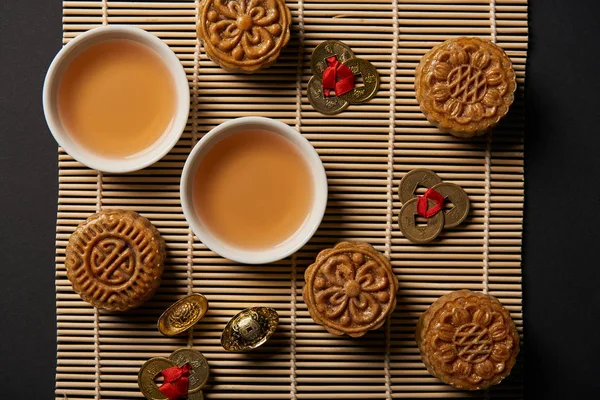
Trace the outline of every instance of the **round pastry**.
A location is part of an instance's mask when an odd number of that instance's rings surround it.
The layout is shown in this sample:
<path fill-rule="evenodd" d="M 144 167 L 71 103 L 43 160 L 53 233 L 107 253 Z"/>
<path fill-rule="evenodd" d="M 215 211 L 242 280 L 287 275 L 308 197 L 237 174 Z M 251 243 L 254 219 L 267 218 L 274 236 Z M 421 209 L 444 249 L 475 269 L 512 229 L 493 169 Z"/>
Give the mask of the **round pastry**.
<path fill-rule="evenodd" d="M 151 298 L 160 284 L 166 253 L 164 241 L 157 230 L 147 219 L 132 211 L 121 210 L 101 211 L 89 217 L 84 223 L 80 224 L 70 237 L 66 250 L 65 266 L 67 270 L 67 276 L 72 284 L 74 291 L 80 294 L 81 298 L 96 307 L 112 311 L 125 311 L 139 306 Z"/>
<path fill-rule="evenodd" d="M 505 116 L 514 99 L 516 80 L 511 60 L 503 50 L 492 42 L 472 37 L 461 37 L 448 40 L 433 48 L 423 56 L 415 72 L 415 94 L 421 110 L 432 124 L 456 136 L 465 138 L 482 135 L 490 128 L 497 124 L 501 118 Z"/>
<path fill-rule="evenodd" d="M 314 263 L 308 267 L 305 273 L 305 285 L 303 291 L 303 297 L 308 307 L 311 316 L 315 322 L 324 326 L 330 333 L 338 335 L 346 334 L 353 337 L 360 337 L 370 330 L 379 329 L 395 308 L 398 281 L 387 258 L 367 243 L 359 243 L 341 242 L 331 249 L 325 249 L 319 253 Z"/>
<path fill-rule="evenodd" d="M 460 290 L 444 295 L 434 302 L 421 316 L 417 324 L 416 339 L 423 361 L 430 373 L 446 383 L 460 389 L 475 390 L 486 389 L 501 382 L 510 372 L 515 363 L 519 349 L 519 335 L 509 313 L 495 297 L 467 290 Z"/>
<path fill-rule="evenodd" d="M 226 70 L 237 72 L 251 73 L 273 64 L 279 56 L 282 49 L 288 43 L 290 36 L 291 13 L 283 0 L 205 0 L 200 6 L 197 29 L 199 35 L 203 38 L 206 52 L 209 58 Z"/>

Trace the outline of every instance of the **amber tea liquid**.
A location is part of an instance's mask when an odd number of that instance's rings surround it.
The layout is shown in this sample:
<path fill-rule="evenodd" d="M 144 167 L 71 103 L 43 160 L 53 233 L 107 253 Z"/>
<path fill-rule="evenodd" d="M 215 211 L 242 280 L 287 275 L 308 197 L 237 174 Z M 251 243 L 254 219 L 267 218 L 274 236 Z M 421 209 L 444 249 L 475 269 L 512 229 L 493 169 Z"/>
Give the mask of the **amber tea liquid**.
<path fill-rule="evenodd" d="M 129 157 L 138 155 L 150 149 L 168 129 L 175 115 L 176 101 L 174 81 L 167 67 L 156 52 L 147 46 L 132 40 L 122 39 L 113 39 L 93 45 L 75 57 L 63 74 L 59 83 L 58 94 L 58 111 L 61 122 L 72 139 L 84 147 L 105 157 Z"/>
<path fill-rule="evenodd" d="M 259 130 L 239 132 L 220 141 L 210 149 L 200 163 L 194 177 L 193 198 L 195 210 L 200 219 L 213 234 L 221 240 L 233 246 L 249 250 L 273 248 L 286 241 L 300 228 L 310 213 L 313 199 L 313 182 L 310 169 L 300 152 L 290 140 L 273 132 Z"/>

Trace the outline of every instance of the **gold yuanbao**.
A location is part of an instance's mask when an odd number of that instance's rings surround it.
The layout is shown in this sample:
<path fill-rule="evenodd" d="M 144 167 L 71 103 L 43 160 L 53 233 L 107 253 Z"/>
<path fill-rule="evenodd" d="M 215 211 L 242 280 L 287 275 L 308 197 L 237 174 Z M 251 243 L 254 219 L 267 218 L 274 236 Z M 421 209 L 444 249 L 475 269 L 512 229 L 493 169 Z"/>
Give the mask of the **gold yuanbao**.
<path fill-rule="evenodd" d="M 509 313 L 495 297 L 467 290 L 460 290 L 444 295 L 434 302 L 421 316 L 417 324 L 416 339 L 423 361 L 429 372 L 445 383 L 460 389 L 475 390 L 486 389 L 501 382 L 510 372 L 515 363 L 519 349 L 519 335 Z"/>
<path fill-rule="evenodd" d="M 96 307 L 112 311 L 125 311 L 139 306 L 151 298 L 160 284 L 166 255 L 165 243 L 158 231 L 149 221 L 134 211 L 122 210 L 100 211 L 91 216 L 76 229 L 70 237 L 66 249 L 65 266 L 74 291 L 80 294 L 81 298 Z"/>
<path fill-rule="evenodd" d="M 229 352 L 244 352 L 252 350 L 264 344 L 273 334 L 277 328 L 279 321 L 279 316 L 274 309 L 266 307 L 251 307 L 243 310 L 230 319 L 224 330 L 221 337 L 221 344 L 224 349 Z"/>
<path fill-rule="evenodd" d="M 315 322 L 325 327 L 330 333 L 338 335 L 346 334 L 353 337 L 361 337 L 370 330 L 377 329 L 382 326 L 386 319 L 395 309 L 398 281 L 387 258 L 367 243 L 340 242 L 335 247 L 321 251 L 313 264 L 308 267 L 305 273 L 305 285 L 303 291 L 303 297 L 308 307 L 311 316 Z"/>
<path fill-rule="evenodd" d="M 224 69 L 234 72 L 252 73 L 260 69 L 266 68 L 273 64 L 279 56 L 282 49 L 288 43 L 290 36 L 291 13 L 283 0 L 206 0 L 200 4 L 197 32 L 203 38 L 206 52 L 210 58 Z"/>
<path fill-rule="evenodd" d="M 202 294 L 192 294 L 179 300 L 170 306 L 160 317 L 157 325 L 160 332 L 166 336 L 174 336 L 191 328 L 205 315 L 208 310 L 209 306 L 207 299 Z"/>
<path fill-rule="evenodd" d="M 415 72 L 415 94 L 421 110 L 432 124 L 458 137 L 467 138 L 484 134 L 504 117 L 513 101 L 516 88 L 515 72 L 510 59 L 504 51 L 492 42 L 473 37 L 461 37 L 448 40 L 434 47 L 423 56 Z"/>

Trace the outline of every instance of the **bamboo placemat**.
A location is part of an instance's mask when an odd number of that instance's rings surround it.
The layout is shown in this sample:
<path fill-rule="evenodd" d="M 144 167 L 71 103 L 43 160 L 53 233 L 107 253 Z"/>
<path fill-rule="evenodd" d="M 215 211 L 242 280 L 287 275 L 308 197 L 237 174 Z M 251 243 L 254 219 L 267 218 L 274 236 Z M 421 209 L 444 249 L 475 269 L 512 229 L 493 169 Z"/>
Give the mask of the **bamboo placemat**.
<path fill-rule="evenodd" d="M 510 378 L 489 392 L 461 393 L 431 377 L 421 362 L 414 339 L 414 327 L 421 312 L 439 296 L 451 290 L 465 288 L 492 293 L 508 307 L 518 327 L 522 330 L 521 253 L 523 206 L 523 91 L 527 43 L 527 0 L 289 0 L 294 22 L 291 42 L 274 67 L 250 76 L 223 72 L 207 58 L 195 29 L 198 2 L 64 1 L 64 44 L 83 31 L 104 24 L 131 24 L 155 33 L 177 53 L 187 72 L 192 96 L 192 109 L 188 126 L 179 143 L 162 161 L 142 171 L 125 175 L 102 174 L 84 167 L 61 151 L 59 155 L 59 199 L 56 242 L 56 273 L 58 341 L 56 399 L 112 399 L 141 398 L 137 385 L 137 370 L 148 357 L 166 356 L 179 347 L 192 345 L 208 358 L 212 376 L 205 390 L 206 399 L 443 398 L 522 398 L 522 367 L 519 361 Z M 223 121 L 249 114 L 276 118 L 295 127 L 311 141 L 321 156 L 328 175 L 330 194 L 326 216 L 314 239 L 293 257 L 268 266 L 244 266 L 217 257 L 192 235 L 182 213 L 179 197 L 179 177 L 186 157 L 199 137 Z M 155 224 L 167 242 L 168 258 L 162 285 L 154 299 L 141 308 L 123 315 L 98 312 L 72 291 L 63 265 L 67 238 L 79 223 L 101 207 L 135 209 Z M 519 86 L 516 99 L 506 120 L 490 136 L 466 141 L 441 133 L 424 119 L 414 98 L 413 73 L 420 58 L 432 45 L 461 34 L 495 40 L 512 57 Z M 302 299 L 303 273 L 318 251 L 343 239 L 367 241 L 390 257 L 400 283 L 397 308 L 387 326 L 358 340 L 331 335 L 313 322 Z M 405 173 L 417 167 L 431 168 L 444 180 L 462 185 L 471 199 L 472 209 L 467 222 L 454 230 L 445 230 L 437 241 L 427 245 L 414 245 L 404 239 L 396 224 L 400 205 L 396 195 L 398 183 Z M 357 57 L 366 58 L 376 66 L 383 81 L 378 95 L 368 104 L 353 106 L 338 116 L 326 117 L 314 111 L 306 98 L 310 55 L 315 46 L 325 39 L 340 39 L 352 47 Z M 220 333 L 233 313 L 250 305 L 274 306 L 281 316 L 280 327 L 274 338 L 258 351 L 248 354 L 228 354 L 220 347 Z M 156 328 L 157 318 L 168 305 L 190 292 L 204 293 L 210 302 L 210 311 L 190 336 L 174 339 L 161 336 Z"/>

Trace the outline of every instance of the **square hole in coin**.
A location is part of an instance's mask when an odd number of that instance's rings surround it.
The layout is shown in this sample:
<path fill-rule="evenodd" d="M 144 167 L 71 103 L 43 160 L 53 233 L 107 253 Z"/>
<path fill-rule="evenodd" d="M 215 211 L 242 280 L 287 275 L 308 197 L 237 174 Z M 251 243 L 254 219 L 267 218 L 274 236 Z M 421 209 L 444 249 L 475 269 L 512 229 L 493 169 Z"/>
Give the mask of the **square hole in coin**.
<path fill-rule="evenodd" d="M 427 227 L 428 224 L 427 219 L 427 218 L 415 214 L 415 227 Z"/>
<path fill-rule="evenodd" d="M 363 79 L 362 74 L 357 74 L 359 75 L 355 75 L 354 83 L 356 88 L 364 87 L 364 83 Z"/>
<path fill-rule="evenodd" d="M 415 194 L 418 196 L 423 196 L 426 192 L 428 188 L 424 186 L 420 185 L 419 184 L 415 190 Z"/>
<path fill-rule="evenodd" d="M 454 205 L 448 197 L 445 197 L 444 208 L 444 210 L 448 211 L 455 207 Z"/>

